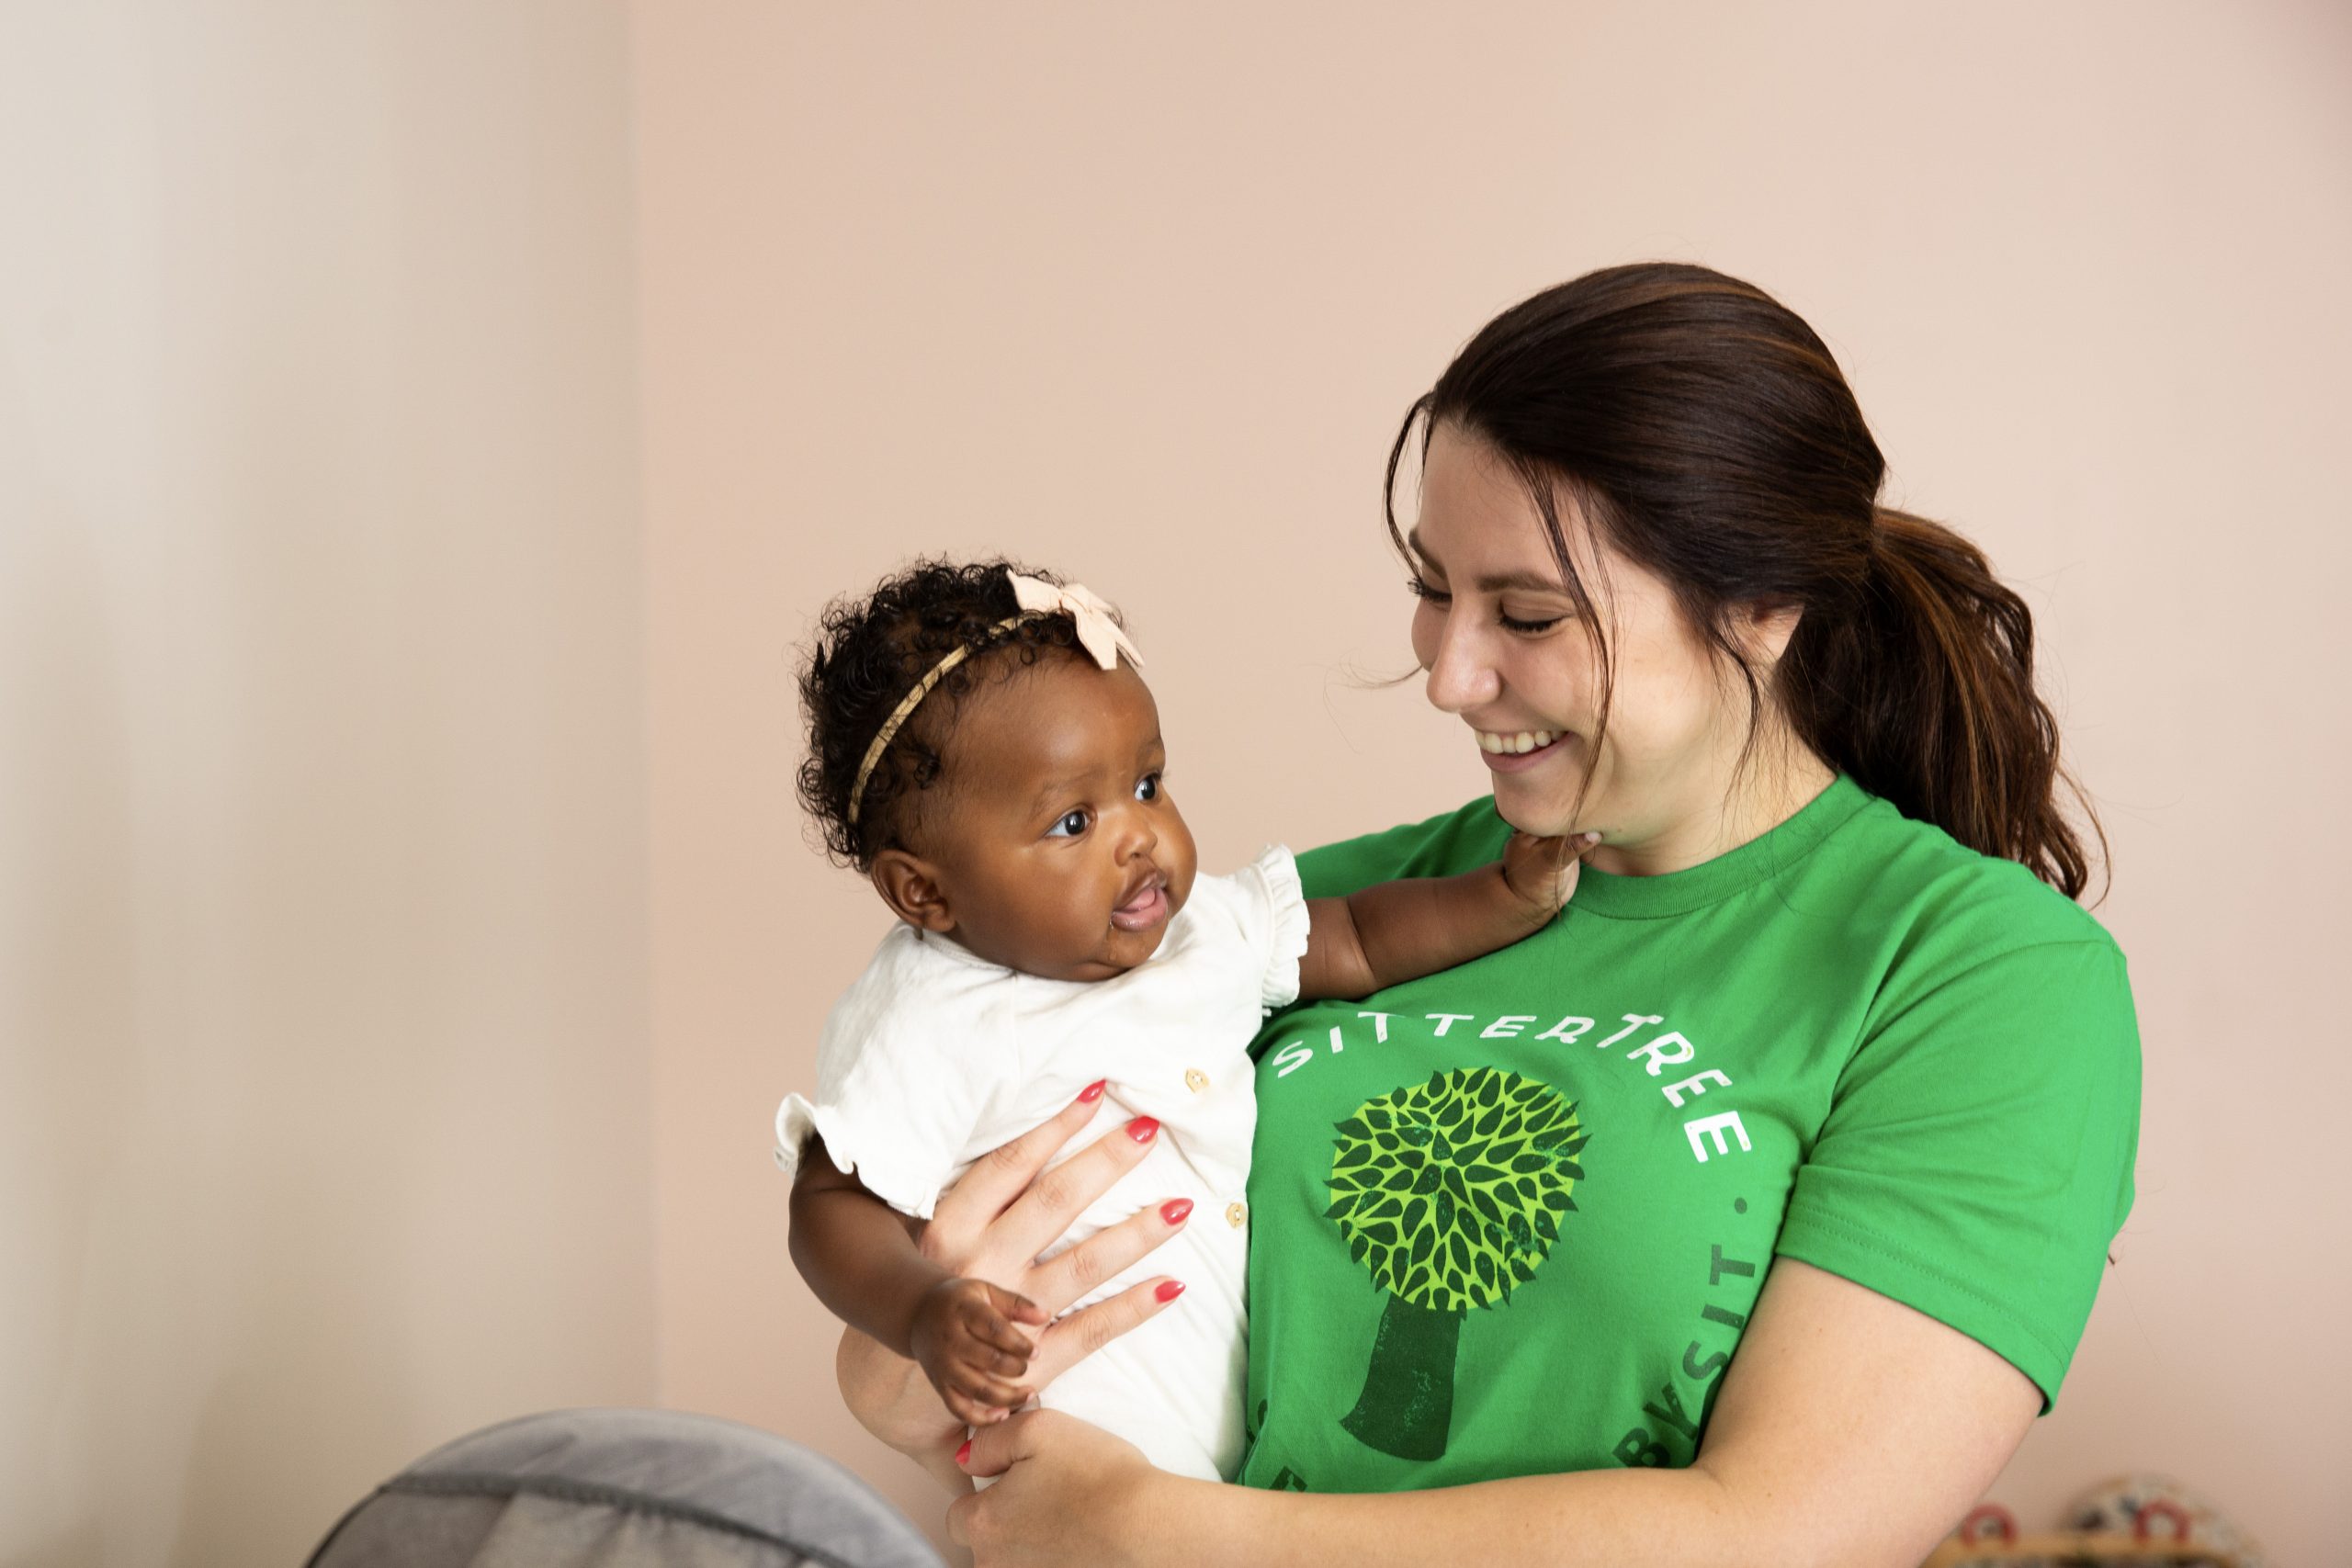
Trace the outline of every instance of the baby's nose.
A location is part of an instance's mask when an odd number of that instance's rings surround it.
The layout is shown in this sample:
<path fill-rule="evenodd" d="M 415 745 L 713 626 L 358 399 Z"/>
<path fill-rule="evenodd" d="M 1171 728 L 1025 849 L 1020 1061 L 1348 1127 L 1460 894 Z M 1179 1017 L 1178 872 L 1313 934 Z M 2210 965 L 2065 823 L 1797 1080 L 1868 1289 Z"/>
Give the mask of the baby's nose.
<path fill-rule="evenodd" d="M 1123 856 L 1129 859 L 1150 854 L 1157 843 L 1157 836 L 1147 818 L 1142 813 L 1133 813 L 1127 818 L 1125 830 L 1122 836 L 1121 846 Z"/>

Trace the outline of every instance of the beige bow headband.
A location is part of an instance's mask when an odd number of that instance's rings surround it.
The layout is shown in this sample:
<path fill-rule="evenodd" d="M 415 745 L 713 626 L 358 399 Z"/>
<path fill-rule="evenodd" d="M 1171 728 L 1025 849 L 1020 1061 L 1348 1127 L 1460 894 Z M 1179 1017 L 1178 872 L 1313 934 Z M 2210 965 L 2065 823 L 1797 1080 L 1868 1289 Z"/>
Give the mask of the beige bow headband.
<path fill-rule="evenodd" d="M 991 637 L 1031 619 L 1066 614 L 1073 620 L 1079 642 L 1102 671 L 1114 671 L 1122 653 L 1138 669 L 1143 662 L 1136 647 L 1117 625 L 1111 605 L 1078 583 L 1060 587 L 1037 578 L 1007 573 L 1022 612 L 997 623 L 989 633 Z M 894 736 L 942 678 L 975 650 L 967 646 L 949 653 L 922 678 L 886 719 L 864 756 L 849 797 L 848 820 L 854 827 L 859 820 L 864 791 L 872 773 Z"/>

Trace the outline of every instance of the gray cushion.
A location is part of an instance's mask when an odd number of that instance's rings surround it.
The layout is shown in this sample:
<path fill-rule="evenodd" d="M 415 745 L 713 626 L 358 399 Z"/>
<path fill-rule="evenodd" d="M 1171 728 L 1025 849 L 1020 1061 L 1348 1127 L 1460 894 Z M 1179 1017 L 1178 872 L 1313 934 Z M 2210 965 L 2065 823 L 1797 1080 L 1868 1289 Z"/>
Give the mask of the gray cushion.
<path fill-rule="evenodd" d="M 349 1512 L 311 1557 L 311 1568 L 559 1568 L 570 1564 L 628 1568 L 942 1568 L 942 1561 L 918 1531 L 875 1492 L 837 1464 L 780 1437 L 708 1416 L 641 1409 L 588 1409 L 545 1413 L 505 1422 L 449 1443 L 413 1464 Z"/>

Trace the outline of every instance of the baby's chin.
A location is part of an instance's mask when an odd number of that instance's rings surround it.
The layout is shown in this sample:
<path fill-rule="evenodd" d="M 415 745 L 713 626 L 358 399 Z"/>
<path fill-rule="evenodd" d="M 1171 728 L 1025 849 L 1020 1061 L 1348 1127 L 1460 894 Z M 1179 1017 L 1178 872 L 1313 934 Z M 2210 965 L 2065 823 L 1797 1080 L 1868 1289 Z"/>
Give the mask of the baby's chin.
<path fill-rule="evenodd" d="M 1129 931 L 1106 922 L 1107 939 L 1093 953 L 1056 966 L 1049 977 L 1076 981 L 1094 982 L 1115 978 L 1143 964 L 1155 955 L 1163 944 L 1175 911 L 1182 907 L 1182 899 L 1170 897 L 1167 914 L 1145 931 Z"/>

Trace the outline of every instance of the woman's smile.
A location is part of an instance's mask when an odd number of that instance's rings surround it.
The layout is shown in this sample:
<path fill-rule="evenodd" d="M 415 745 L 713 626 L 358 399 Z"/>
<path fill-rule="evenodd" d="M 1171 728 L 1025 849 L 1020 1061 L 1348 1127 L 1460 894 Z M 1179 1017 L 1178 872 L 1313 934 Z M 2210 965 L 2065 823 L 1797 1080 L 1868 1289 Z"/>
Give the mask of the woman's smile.
<path fill-rule="evenodd" d="M 1473 728 L 1485 764 L 1497 773 L 1521 773 L 1537 766 L 1566 750 L 1566 731 L 1545 729 L 1495 731 Z"/>

